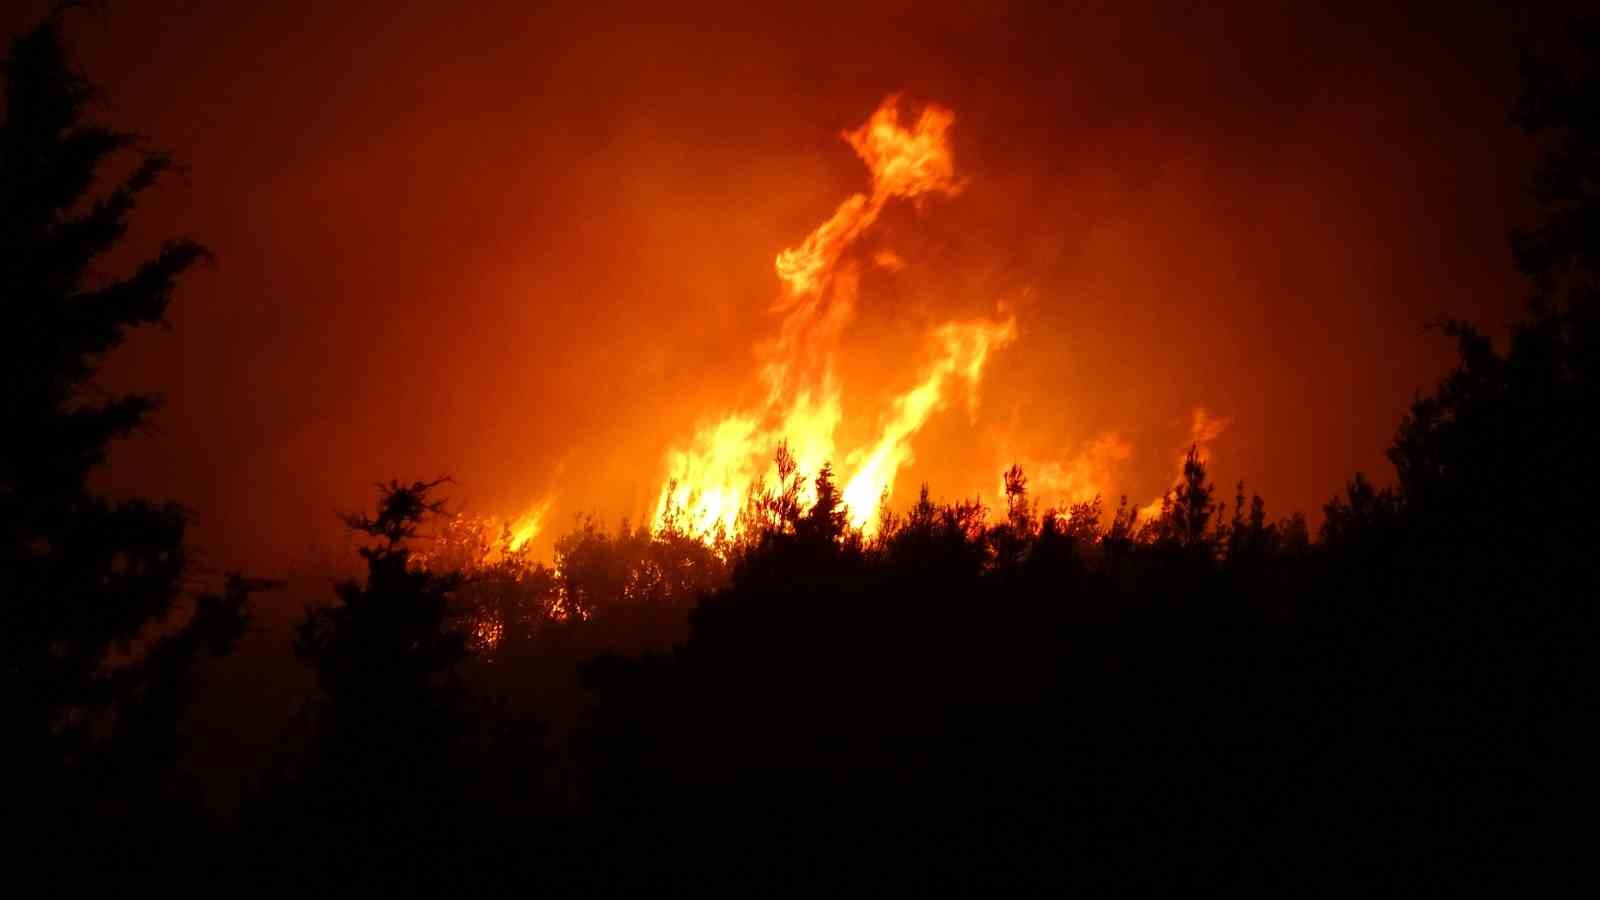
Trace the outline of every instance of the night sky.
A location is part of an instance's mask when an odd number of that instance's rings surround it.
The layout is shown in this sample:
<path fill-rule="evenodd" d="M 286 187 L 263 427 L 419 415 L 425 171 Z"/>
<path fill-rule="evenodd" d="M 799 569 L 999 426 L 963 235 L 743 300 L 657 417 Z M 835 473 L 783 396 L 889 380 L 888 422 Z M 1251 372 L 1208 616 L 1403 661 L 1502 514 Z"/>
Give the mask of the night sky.
<path fill-rule="evenodd" d="M 315 569 L 345 544 L 333 511 L 365 505 L 376 480 L 453 475 L 458 505 L 507 516 L 548 497 L 555 534 L 582 510 L 609 521 L 650 516 L 664 475 L 663 453 L 753 391 L 754 346 L 773 332 L 774 254 L 798 242 L 868 178 L 840 132 L 859 126 L 888 94 L 949 107 L 961 195 L 888 210 L 875 238 L 908 263 L 901 272 L 867 269 L 840 376 L 853 388 L 843 429 L 870 429 L 879 401 L 915 374 L 921 337 L 937 321 L 1015 310 L 1018 339 L 991 360 L 973 409 L 957 398 L 915 438 L 916 460 L 895 483 L 902 504 L 927 479 L 936 495 L 993 495 L 1010 461 L 1069 460 L 1108 434 L 1131 447 L 1113 489 L 1143 504 L 1169 483 L 1196 406 L 1232 422 L 1209 448 L 1219 485 L 1245 478 L 1275 512 L 1311 514 L 1358 469 L 1386 479 L 1384 452 L 1408 400 L 1446 371 L 1452 347 L 1423 323 L 1441 315 L 1475 320 L 1498 335 L 1525 298 L 1504 237 L 1526 211 L 1521 193 L 1533 151 L 1507 121 L 1515 89 L 1516 40 L 1543 26 L 1503 5 L 1452 10 L 1297 4 L 850 4 L 756 11 L 739 4 L 313 3 L 192 3 L 144 0 L 68 19 L 83 66 L 108 95 L 101 119 L 148 135 L 187 167 L 145 206 L 124 260 L 182 233 L 208 243 L 218 262 L 185 280 L 166 331 L 142 334 L 109 360 L 108 383 L 167 394 L 157 428 L 117 448 L 103 484 L 185 503 L 206 562 L 217 568 Z M 48 4 L 30 2 L 0 15 L 8 33 L 34 22 Z"/>

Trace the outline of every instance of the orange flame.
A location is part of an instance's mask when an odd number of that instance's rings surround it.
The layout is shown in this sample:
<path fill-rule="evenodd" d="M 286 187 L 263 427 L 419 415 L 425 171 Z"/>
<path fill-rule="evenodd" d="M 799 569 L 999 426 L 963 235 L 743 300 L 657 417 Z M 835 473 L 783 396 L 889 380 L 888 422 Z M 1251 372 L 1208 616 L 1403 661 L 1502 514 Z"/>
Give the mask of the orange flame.
<path fill-rule="evenodd" d="M 890 198 L 914 199 L 935 191 L 951 195 L 959 193 L 963 185 L 955 179 L 953 158 L 945 135 L 955 120 L 952 111 L 933 105 L 926 106 L 912 130 L 900 126 L 897 95 L 889 97 L 860 129 L 842 134 L 873 174 L 873 194 L 854 194 L 839 206 L 832 218 L 813 231 L 800 246 L 780 252 L 774 266 L 788 290 L 791 299 L 819 294 L 827 287 L 843 251 L 875 222 Z"/>
<path fill-rule="evenodd" d="M 525 557 L 531 549 L 529 545 L 541 532 L 546 515 L 553 502 L 553 497 L 547 497 L 531 505 L 524 514 L 514 519 L 503 519 L 499 516 L 461 512 L 449 513 L 441 519 L 437 530 L 414 549 L 411 559 L 414 565 L 424 568 L 473 571 L 519 557 Z"/>
<path fill-rule="evenodd" d="M 544 521 L 552 503 L 552 499 L 547 497 L 530 508 L 520 517 L 508 524 L 509 538 L 507 549 L 514 553 L 522 550 L 541 533 Z"/>
<path fill-rule="evenodd" d="M 1029 460 L 1020 463 L 1028 478 L 1029 490 L 1042 509 L 1067 510 L 1074 504 L 1091 501 L 1097 496 L 1111 499 L 1114 470 L 1132 456 L 1132 446 L 1117 434 L 1104 434 L 1065 463 L 1054 460 L 1041 461 Z M 1005 486 L 1002 476 L 997 495 L 1004 496 Z"/>
<path fill-rule="evenodd" d="M 871 517 L 882 497 L 891 491 L 898 468 L 913 459 L 908 441 L 942 404 L 945 381 L 952 377 L 965 378 L 969 387 L 969 403 L 975 407 L 977 387 L 989 353 L 1010 343 L 1016 336 L 1015 318 L 1009 316 L 1002 322 L 975 321 L 945 323 L 933 335 L 942 346 L 942 353 L 918 385 L 895 399 L 890 417 L 884 424 L 879 438 L 870 450 L 858 451 L 849 458 L 856 470 L 842 493 L 852 525 L 869 533 L 876 523 Z"/>
<path fill-rule="evenodd" d="M 800 472 L 814 473 L 835 457 L 835 432 L 842 416 L 841 390 L 834 376 L 834 359 L 842 332 L 854 316 L 859 281 L 855 264 L 845 259 L 846 251 L 874 224 L 889 201 L 961 192 L 947 135 L 955 116 L 947 109 L 929 104 L 909 128 L 901 123 L 897 97 L 889 97 L 859 129 L 842 134 L 871 172 L 873 192 L 853 194 L 799 244 L 778 253 L 774 266 L 783 288 L 773 310 L 786 313 L 776 338 L 760 347 L 765 400 L 759 409 L 730 413 L 700 429 L 688 447 L 667 453 L 668 480 L 658 499 L 656 522 L 675 518 L 697 533 L 734 532 L 750 491 L 770 473 L 774 448 L 786 441 Z M 988 355 L 1016 338 L 1015 319 L 1009 315 L 1002 321 L 947 322 L 931 335 L 939 355 L 918 384 L 892 401 L 876 442 L 844 456 L 850 473 L 843 496 L 855 526 L 868 528 L 881 495 L 892 488 L 897 469 L 911 459 L 909 440 L 944 403 L 945 384 L 953 378 L 965 379 L 973 399 Z M 891 270 L 904 264 L 897 256 L 880 254 L 877 264 Z M 814 488 L 800 497 L 805 504 L 814 500 Z"/>

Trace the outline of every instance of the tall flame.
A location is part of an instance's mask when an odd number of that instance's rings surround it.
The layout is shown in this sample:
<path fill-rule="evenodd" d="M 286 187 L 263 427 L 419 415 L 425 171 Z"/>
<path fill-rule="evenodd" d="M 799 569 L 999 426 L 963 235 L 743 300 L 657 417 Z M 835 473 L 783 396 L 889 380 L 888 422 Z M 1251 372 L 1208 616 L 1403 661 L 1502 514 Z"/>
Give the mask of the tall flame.
<path fill-rule="evenodd" d="M 969 413 L 975 417 L 978 393 L 988 359 L 1018 338 L 1016 318 L 1003 305 L 995 318 L 946 321 L 928 331 L 926 356 L 916 381 L 889 398 L 875 417 L 876 436 L 841 453 L 835 437 L 843 418 L 842 388 L 834 368 L 843 334 L 855 317 L 862 264 L 893 274 L 907 268 L 906 259 L 883 247 L 855 256 L 849 251 L 873 228 L 891 200 L 920 204 L 927 196 L 961 194 L 966 182 L 957 176 L 948 135 L 955 118 L 950 110 L 930 103 L 910 123 L 901 120 L 898 97 L 889 96 L 860 127 L 840 134 L 869 170 L 871 190 L 850 195 L 798 244 L 778 252 L 773 265 L 781 287 L 770 311 L 782 315 L 774 336 L 757 346 L 759 399 L 748 407 L 731 410 L 699 427 L 687 444 L 665 453 L 666 480 L 658 496 L 653 522 L 657 529 L 685 532 L 706 539 L 735 534 L 752 495 L 776 472 L 775 453 L 783 445 L 798 474 L 815 477 L 827 462 L 835 464 L 848 521 L 867 535 L 876 530 L 878 506 L 891 494 L 901 469 L 914 461 L 913 439 L 950 401 L 952 392 L 965 389 Z M 1115 471 L 1132 456 L 1132 446 L 1111 432 L 1073 453 L 1050 459 L 1005 456 L 996 469 L 1022 462 L 1039 508 L 1060 510 L 1109 495 Z M 514 521 L 469 516 L 456 523 L 453 542 L 490 561 L 525 551 L 545 522 L 551 501 L 547 497 Z M 1195 408 L 1187 444 L 1202 458 L 1230 421 Z M 816 501 L 815 484 L 802 481 L 798 500 L 803 509 Z M 1141 519 L 1151 520 L 1163 510 L 1159 497 L 1138 510 Z M 1175 487 L 1182 483 L 1185 454 L 1179 456 Z"/>
<path fill-rule="evenodd" d="M 1002 322 L 975 321 L 946 323 L 935 330 L 935 338 L 942 348 L 942 353 L 919 384 L 895 399 L 879 438 L 869 450 L 858 451 L 850 457 L 856 468 L 843 493 L 852 526 L 869 530 L 874 523 L 871 516 L 883 496 L 891 491 L 898 468 L 912 459 L 908 441 L 942 404 L 944 384 L 952 377 L 965 379 L 973 398 L 989 353 L 1010 343 L 1016 336 L 1015 318 L 1009 316 Z"/>
<path fill-rule="evenodd" d="M 947 134 L 955 119 L 950 110 L 929 104 L 909 126 L 901 122 L 897 97 L 889 97 L 860 128 L 841 135 L 871 172 L 872 192 L 853 194 L 800 243 L 777 254 L 774 266 L 782 287 L 773 311 L 785 313 L 776 337 L 759 348 L 765 398 L 757 409 L 732 412 L 698 430 L 688 447 L 667 453 L 668 480 L 657 503 L 657 522 L 673 517 L 696 532 L 733 531 L 750 492 L 769 473 L 774 449 L 785 441 L 800 472 L 813 474 L 836 457 L 835 432 L 842 418 L 841 389 L 833 371 L 840 336 L 854 316 L 859 281 L 857 266 L 845 253 L 875 223 L 890 200 L 919 200 L 930 194 L 954 195 L 961 191 Z M 853 525 L 869 528 L 880 497 L 892 488 L 897 470 L 912 458 L 909 440 L 945 402 L 946 385 L 953 380 L 965 381 L 973 398 L 989 354 L 1016 338 L 1015 318 L 1008 315 L 1001 321 L 946 322 L 930 334 L 937 355 L 918 383 L 895 398 L 883 416 L 878 439 L 843 456 L 849 475 L 843 495 Z M 877 264 L 891 270 L 905 263 L 893 254 L 879 254 Z M 806 504 L 814 499 L 814 487 L 800 497 Z"/>
<path fill-rule="evenodd" d="M 776 270 L 787 289 L 790 300 L 823 293 L 833 276 L 833 271 L 845 249 L 873 224 L 891 198 L 917 198 L 933 192 L 955 195 L 963 186 L 955 179 L 953 159 L 946 135 L 954 120 L 953 112 L 933 104 L 925 108 L 911 130 L 900 125 L 897 97 L 891 96 L 877 109 L 866 124 L 842 135 L 872 172 L 873 191 L 870 196 L 858 193 L 843 202 L 832 217 L 811 233 L 799 246 L 781 251 L 775 262 Z"/>

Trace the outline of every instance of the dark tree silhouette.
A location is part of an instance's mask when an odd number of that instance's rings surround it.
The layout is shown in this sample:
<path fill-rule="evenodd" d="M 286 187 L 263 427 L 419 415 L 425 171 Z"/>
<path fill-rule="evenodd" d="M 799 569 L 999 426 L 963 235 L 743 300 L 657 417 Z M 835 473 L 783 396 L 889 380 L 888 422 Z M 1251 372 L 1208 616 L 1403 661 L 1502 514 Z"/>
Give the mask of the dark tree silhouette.
<path fill-rule="evenodd" d="M 1600 93 L 1600 19 L 1589 19 L 1574 23 L 1570 31 L 1573 46 L 1564 58 L 1525 50 L 1522 56 L 1523 89 L 1511 118 L 1530 135 L 1545 142 L 1545 151 L 1536 169 L 1530 191 L 1542 214 L 1533 226 L 1513 231 L 1513 248 L 1518 269 L 1535 281 L 1537 303 L 1546 307 L 1571 298 L 1592 304 L 1600 267 L 1600 192 L 1595 183 L 1596 158 L 1600 153 L 1600 123 L 1595 122 L 1594 105 Z"/>
<path fill-rule="evenodd" d="M 0 121 L 0 371 L 0 551 L 0 689 L 24 805 L 30 796 L 58 810 L 75 810 L 75 798 L 99 807 L 118 802 L 119 789 L 162 782 L 157 766 L 168 761 L 185 673 L 204 650 L 225 651 L 243 628 L 244 600 L 254 583 L 236 578 L 223 595 L 203 599 L 187 621 L 160 625 L 176 612 L 189 562 L 184 543 L 186 516 L 178 506 L 142 500 L 111 501 L 89 491 L 88 479 L 115 439 L 143 427 L 159 404 L 154 394 L 111 394 L 95 381 L 103 357 L 121 345 L 131 328 L 162 323 L 177 281 L 208 254 L 195 241 L 174 240 L 122 277 L 107 277 L 96 267 L 124 236 L 137 203 L 174 165 L 134 136 L 86 120 L 97 90 L 71 63 L 62 39 L 64 3 L 31 30 L 13 39 L 3 64 L 5 83 L 4 121 Z M 136 157 L 131 173 L 102 196 L 91 191 L 105 163 L 124 153 Z M 131 650 L 128 660 L 108 668 L 112 653 Z"/>
<path fill-rule="evenodd" d="M 1591 22 L 1572 28 L 1573 44 L 1565 64 L 1529 54 L 1524 61 L 1525 85 L 1513 118 L 1545 146 L 1530 190 L 1539 212 L 1533 225 L 1512 235 L 1517 263 L 1534 285 L 1527 315 L 1514 329 L 1504 352 L 1468 322 L 1446 321 L 1442 327 L 1457 343 L 1459 363 L 1434 391 L 1414 402 L 1389 453 L 1399 479 L 1398 497 L 1409 542 L 1428 562 L 1431 595 L 1453 592 L 1475 599 L 1465 606 L 1487 615 L 1520 619 L 1531 603 L 1549 607 L 1537 618 L 1569 632 L 1590 604 L 1568 602 L 1597 585 L 1584 545 L 1591 541 L 1586 524 L 1600 494 L 1600 471 L 1593 463 L 1600 448 L 1600 431 L 1591 412 L 1600 402 L 1600 300 L 1596 264 L 1600 256 L 1600 130 L 1593 112 L 1600 102 L 1600 78 L 1595 69 L 1600 47 L 1600 27 Z"/>
<path fill-rule="evenodd" d="M 1207 466 L 1199 454 L 1197 445 L 1189 450 L 1184 462 L 1181 479 L 1172 492 L 1170 503 L 1164 503 L 1162 526 L 1159 530 L 1159 539 L 1169 541 L 1180 547 L 1204 552 L 1210 549 L 1207 531 L 1217 510 L 1213 498 L 1216 489 L 1207 480 Z"/>
<path fill-rule="evenodd" d="M 1006 519 L 991 530 L 990 542 L 997 567 L 1013 571 L 1023 565 L 1038 530 L 1038 524 L 1027 491 L 1027 478 L 1020 465 L 1013 464 L 1002 476 L 1006 503 Z M 1054 534 L 1053 526 L 1045 530 L 1046 535 Z"/>
<path fill-rule="evenodd" d="M 463 575 L 413 565 L 410 543 L 425 519 L 442 511 L 444 501 L 431 499 L 429 493 L 443 482 L 391 483 L 380 485 L 376 516 L 360 513 L 341 516 L 351 529 L 374 540 L 358 551 L 368 564 L 365 583 L 349 579 L 335 585 L 336 605 L 310 610 L 298 629 L 295 652 L 313 667 L 339 731 L 365 732 L 425 723 L 425 711 L 441 705 L 449 674 L 466 656 L 467 634 L 455 624 L 450 594 L 462 585 Z"/>
<path fill-rule="evenodd" d="M 414 557 L 411 545 L 423 524 L 443 511 L 445 502 L 430 495 L 445 479 L 425 482 L 379 484 L 376 511 L 340 515 L 347 526 L 370 541 L 358 551 L 366 563 L 366 577 L 336 582 L 334 604 L 310 608 L 296 633 L 295 654 L 314 670 L 320 694 L 311 708 L 314 731 L 303 762 L 262 802 L 260 814 L 274 832 L 295 831 L 281 845 L 250 849 L 265 855 L 255 865 L 279 865 L 273 856 L 290 856 L 322 885 L 367 891 L 419 890 L 423 848 L 447 842 L 470 800 L 474 769 L 466 742 L 474 727 L 457 671 L 469 653 L 468 612 L 451 599 L 464 582 L 462 573 L 430 569 Z"/>
<path fill-rule="evenodd" d="M 831 464 L 825 462 L 815 478 L 816 499 L 810 508 L 799 519 L 797 534 L 805 540 L 830 544 L 842 538 L 847 530 L 846 512 L 841 494 L 835 483 Z"/>

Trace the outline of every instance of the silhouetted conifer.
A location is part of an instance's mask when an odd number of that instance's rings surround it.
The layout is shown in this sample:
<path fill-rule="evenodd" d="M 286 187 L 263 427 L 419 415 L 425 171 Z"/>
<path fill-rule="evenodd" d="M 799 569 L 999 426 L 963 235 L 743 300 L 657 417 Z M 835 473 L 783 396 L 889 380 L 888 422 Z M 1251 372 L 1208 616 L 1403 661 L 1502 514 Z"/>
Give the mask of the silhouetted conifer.
<path fill-rule="evenodd" d="M 99 267 L 124 237 L 139 199 L 173 169 L 172 160 L 131 134 L 96 125 L 86 118 L 98 91 L 73 64 L 64 45 L 61 3 L 40 24 L 13 39 L 3 63 L 5 98 L 0 138 L 0 430 L 0 678 L 14 781 L 13 809 L 39 802 L 79 824 L 165 780 L 189 669 L 204 652 L 225 652 L 242 630 L 248 581 L 236 578 L 222 596 L 202 598 L 186 622 L 172 620 L 190 567 L 184 539 L 187 518 L 179 506 L 140 499 L 112 501 L 92 493 L 87 481 L 115 440 L 146 426 L 159 401 L 153 394 L 112 394 L 95 380 L 102 361 L 136 327 L 161 324 L 179 278 L 208 254 L 195 241 L 174 240 L 121 276 L 106 276 Z M 126 154 L 135 158 L 129 175 L 99 196 L 91 191 L 107 163 Z"/>
<path fill-rule="evenodd" d="M 335 584 L 336 604 L 310 610 L 298 629 L 295 650 L 316 672 L 320 687 L 331 703 L 336 721 L 388 715 L 406 708 L 421 712 L 438 704 L 450 672 L 466 657 L 466 633 L 456 625 L 450 595 L 464 582 L 459 572 L 439 572 L 413 564 L 410 544 L 422 522 L 441 511 L 443 502 L 428 496 L 441 482 L 391 483 L 380 485 L 376 517 L 363 513 L 342 516 L 347 525 L 375 542 L 358 550 L 368 566 L 365 581 L 345 580 Z M 405 715 L 388 724 L 405 724 Z"/>

